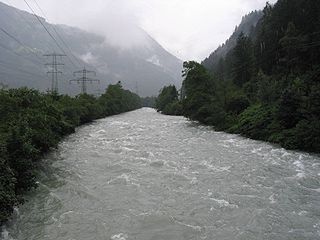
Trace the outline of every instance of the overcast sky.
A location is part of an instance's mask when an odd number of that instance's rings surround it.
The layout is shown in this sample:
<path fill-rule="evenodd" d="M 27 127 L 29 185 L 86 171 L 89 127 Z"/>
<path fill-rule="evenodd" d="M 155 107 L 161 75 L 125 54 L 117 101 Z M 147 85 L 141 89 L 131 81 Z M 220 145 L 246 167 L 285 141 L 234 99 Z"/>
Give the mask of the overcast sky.
<path fill-rule="evenodd" d="M 48 17 L 48 21 L 52 23 L 60 23 L 78 27 L 101 34 L 108 35 L 113 43 L 125 46 L 129 46 L 143 42 L 143 40 L 134 26 L 139 26 L 147 32 L 155 39 L 166 49 L 170 52 L 183 60 L 196 60 L 201 61 L 230 36 L 234 29 L 240 22 L 242 16 L 253 10 L 261 9 L 265 6 L 266 0 L 37 0 L 38 3 Z M 1 0 L 3 2 L 21 9 L 28 10 L 26 5 L 23 0 Z M 27 0 L 39 15 L 43 15 L 36 6 L 34 0 Z M 276 2 L 276 0 L 269 0 L 270 4 Z"/>

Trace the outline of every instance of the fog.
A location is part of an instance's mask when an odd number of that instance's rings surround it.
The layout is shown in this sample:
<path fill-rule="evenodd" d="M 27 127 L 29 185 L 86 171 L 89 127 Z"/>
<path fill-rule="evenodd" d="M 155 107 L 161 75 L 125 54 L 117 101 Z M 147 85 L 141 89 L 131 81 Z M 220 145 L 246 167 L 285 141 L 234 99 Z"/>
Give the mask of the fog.
<path fill-rule="evenodd" d="M 52 23 L 69 25 L 79 27 L 88 31 L 104 35 L 109 43 L 122 48 L 128 48 L 144 46 L 148 48 L 148 43 L 147 38 L 143 31 L 144 30 L 170 52 L 183 60 L 188 60 L 192 59 L 201 61 L 203 59 L 230 36 L 236 25 L 240 23 L 242 16 L 254 10 L 263 8 L 265 4 L 266 0 L 230 0 L 226 1 L 216 0 L 80 0 L 37 0 L 37 2 L 47 17 L 47 20 Z M 21 9 L 30 11 L 23 0 L 3 0 L 3 2 Z M 37 6 L 35 0 L 28 0 L 29 4 L 33 7 L 37 14 L 44 16 Z M 274 3 L 276 0 L 268 1 Z"/>

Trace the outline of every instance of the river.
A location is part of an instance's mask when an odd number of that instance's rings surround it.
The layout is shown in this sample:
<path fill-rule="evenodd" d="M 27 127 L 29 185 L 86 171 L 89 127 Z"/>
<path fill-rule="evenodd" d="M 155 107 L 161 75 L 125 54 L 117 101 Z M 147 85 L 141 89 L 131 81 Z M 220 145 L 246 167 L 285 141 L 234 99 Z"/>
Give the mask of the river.
<path fill-rule="evenodd" d="M 1 239 L 28 240 L 166 240 L 199 239 L 217 240 L 286 239 L 320 239 L 320 156 L 301 152 L 289 151 L 273 145 L 248 139 L 235 135 L 217 132 L 181 117 L 164 116 L 147 107 L 139 110 L 103 119 L 77 129 L 76 133 L 64 139 L 56 150 L 46 156 L 39 170 L 39 187 L 26 196 L 27 202 L 16 210 L 12 219 L 3 230 Z"/>

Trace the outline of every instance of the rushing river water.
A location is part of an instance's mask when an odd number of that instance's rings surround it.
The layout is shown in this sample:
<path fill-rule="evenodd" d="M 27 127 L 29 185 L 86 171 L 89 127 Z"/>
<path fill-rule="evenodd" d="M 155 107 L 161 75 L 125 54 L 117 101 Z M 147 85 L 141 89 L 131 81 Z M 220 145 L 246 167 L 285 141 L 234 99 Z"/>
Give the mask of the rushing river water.
<path fill-rule="evenodd" d="M 76 133 L 66 138 L 57 149 L 45 158 L 39 176 L 39 187 L 27 195 L 27 203 L 20 207 L 2 233 L 2 239 L 29 240 L 164 240 L 196 239 L 223 240 L 241 239 L 245 240 L 260 239 L 320 239 L 320 156 L 285 150 L 266 143 L 250 140 L 234 135 L 216 132 L 209 128 L 189 121 L 182 117 L 171 117 L 158 114 L 152 109 L 145 108 L 136 111 L 100 120 L 78 129 Z"/>

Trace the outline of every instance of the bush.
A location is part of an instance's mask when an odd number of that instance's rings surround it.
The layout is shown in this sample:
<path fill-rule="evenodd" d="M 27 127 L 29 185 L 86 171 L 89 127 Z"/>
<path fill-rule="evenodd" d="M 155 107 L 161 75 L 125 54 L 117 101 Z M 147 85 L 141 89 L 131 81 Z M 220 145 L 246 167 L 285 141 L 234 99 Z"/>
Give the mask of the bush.
<path fill-rule="evenodd" d="M 235 96 L 230 99 L 227 103 L 226 107 L 226 111 L 230 113 L 237 114 L 237 115 L 241 113 L 247 108 L 248 108 L 250 104 L 249 101 L 246 96 L 241 95 L 239 96 Z"/>
<path fill-rule="evenodd" d="M 270 129 L 269 127 L 273 120 L 275 112 L 275 107 L 271 106 L 265 106 L 258 104 L 259 105 L 254 105 L 245 110 L 241 115 L 240 113 L 239 119 L 236 124 L 229 129 L 230 132 L 235 133 L 240 133 L 251 138 L 262 140 L 267 140 L 270 135 Z"/>
<path fill-rule="evenodd" d="M 57 146 L 62 137 L 75 131 L 75 127 L 81 124 L 93 121 L 95 119 L 106 116 L 140 108 L 140 98 L 135 94 L 123 89 L 120 83 L 109 86 L 105 93 L 98 99 L 93 96 L 85 94 L 73 98 L 56 94 L 43 94 L 37 91 L 24 88 L 18 89 L 0 90 L 0 181 L 0 224 L 9 217 L 13 210 L 13 206 L 18 202 L 22 193 L 36 186 L 36 162 L 40 160 L 44 153 Z"/>
<path fill-rule="evenodd" d="M 296 126 L 296 127 L 288 130 L 284 130 L 282 134 L 283 134 L 283 137 L 280 142 L 283 146 L 289 149 L 300 149 L 308 151 L 313 151 L 316 149 L 320 149 L 320 124 L 319 120 L 314 119 L 313 121 L 301 120 Z"/>
<path fill-rule="evenodd" d="M 182 115 L 182 104 L 178 101 L 176 101 L 171 103 L 167 105 L 166 105 L 162 112 L 164 114 L 169 115 L 173 115 L 177 116 Z"/>

